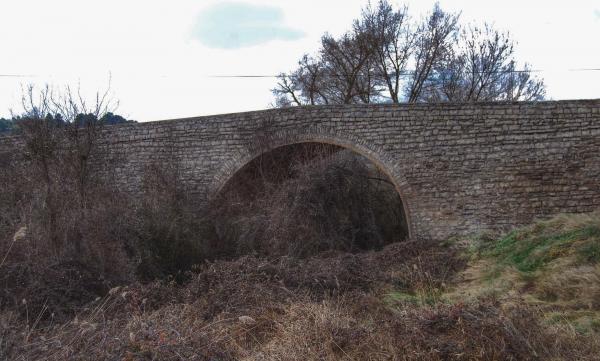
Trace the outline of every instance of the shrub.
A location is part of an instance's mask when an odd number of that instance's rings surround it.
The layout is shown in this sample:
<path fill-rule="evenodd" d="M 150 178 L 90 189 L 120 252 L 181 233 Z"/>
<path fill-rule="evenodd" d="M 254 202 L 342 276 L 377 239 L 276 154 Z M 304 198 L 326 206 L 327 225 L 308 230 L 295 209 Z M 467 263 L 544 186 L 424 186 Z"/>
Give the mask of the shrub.
<path fill-rule="evenodd" d="M 137 207 L 136 217 L 138 221 L 135 227 L 135 237 L 140 259 L 136 274 L 144 281 L 175 274 L 178 280 L 182 280 L 183 275 L 195 265 L 211 258 L 216 250 L 211 249 L 210 241 L 214 238 L 210 232 L 210 224 L 203 219 L 201 210 L 196 209 L 184 192 L 179 181 L 177 161 L 166 163 L 156 163 L 149 166 L 144 173 L 143 186 L 143 194 Z"/>
<path fill-rule="evenodd" d="M 48 117 L 44 119 L 22 119 L 20 123 L 24 145 L 21 154 L 16 148 L 14 154 L 8 155 L 9 161 L 3 169 L 0 181 L 4 187 L 0 193 L 0 253 L 4 258 L 1 271 L 2 293 L 0 297 L 1 308 L 27 303 L 26 313 L 49 317 L 53 314 L 57 316 L 67 309 L 71 313 L 90 300 L 102 295 L 113 285 L 130 281 L 132 266 L 126 252 L 128 240 L 125 224 L 128 198 L 106 184 L 91 176 L 90 160 L 99 154 L 95 140 L 97 129 L 68 128 L 62 123 Z M 19 229 L 26 230 L 16 242 L 13 235 Z"/>
<path fill-rule="evenodd" d="M 319 144 L 306 143 L 277 149 L 258 158 L 242 169 L 226 187 L 213 207 L 213 216 L 220 241 L 231 246 L 230 253 L 241 254 L 253 251 L 273 255 L 290 255 L 304 257 L 328 250 L 340 250 L 352 252 L 368 249 L 376 249 L 393 242 L 404 240 L 407 236 L 405 219 L 401 200 L 391 182 L 364 158 L 341 148 Z"/>

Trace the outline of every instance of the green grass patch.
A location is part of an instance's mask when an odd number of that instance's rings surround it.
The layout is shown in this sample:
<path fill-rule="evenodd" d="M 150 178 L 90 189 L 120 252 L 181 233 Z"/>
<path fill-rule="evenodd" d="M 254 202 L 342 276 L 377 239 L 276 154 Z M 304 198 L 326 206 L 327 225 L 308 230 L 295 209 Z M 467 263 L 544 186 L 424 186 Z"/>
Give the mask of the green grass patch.
<path fill-rule="evenodd" d="M 551 227 L 548 222 L 541 222 L 530 227 L 512 232 L 497 241 L 487 241 L 479 246 L 479 255 L 483 257 L 495 258 L 500 268 L 511 266 L 524 273 L 535 273 L 553 260 L 573 254 L 577 254 L 579 262 L 594 263 L 600 262 L 600 227 L 594 224 L 568 229 L 561 227 Z M 501 273 L 498 269 L 494 269 L 492 273 L 497 276 Z"/>
<path fill-rule="evenodd" d="M 491 255 L 500 259 L 502 263 L 514 265 L 520 272 L 534 272 L 544 265 L 563 254 L 569 246 L 577 237 L 577 230 L 565 233 L 551 236 L 541 236 L 522 239 L 514 234 L 500 240 L 497 246 L 492 250 Z"/>

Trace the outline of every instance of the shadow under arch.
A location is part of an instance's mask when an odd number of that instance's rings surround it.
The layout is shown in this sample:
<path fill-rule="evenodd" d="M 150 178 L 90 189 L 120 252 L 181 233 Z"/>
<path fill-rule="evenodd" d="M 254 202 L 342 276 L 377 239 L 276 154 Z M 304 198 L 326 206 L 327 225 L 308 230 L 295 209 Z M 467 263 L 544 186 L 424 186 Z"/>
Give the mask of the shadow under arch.
<path fill-rule="evenodd" d="M 278 148 L 303 143 L 318 143 L 332 145 L 352 151 L 364 157 L 374 164 L 392 183 L 402 202 L 409 240 L 417 236 L 412 218 L 411 205 L 413 201 L 410 186 L 393 161 L 383 150 L 366 144 L 362 140 L 350 135 L 329 134 L 319 128 L 312 131 L 305 131 L 300 133 L 291 131 L 282 131 L 273 133 L 257 138 L 251 142 L 245 150 L 236 152 L 231 157 L 215 175 L 209 188 L 208 197 L 209 201 L 216 197 L 233 177 L 248 164 L 259 157 Z"/>

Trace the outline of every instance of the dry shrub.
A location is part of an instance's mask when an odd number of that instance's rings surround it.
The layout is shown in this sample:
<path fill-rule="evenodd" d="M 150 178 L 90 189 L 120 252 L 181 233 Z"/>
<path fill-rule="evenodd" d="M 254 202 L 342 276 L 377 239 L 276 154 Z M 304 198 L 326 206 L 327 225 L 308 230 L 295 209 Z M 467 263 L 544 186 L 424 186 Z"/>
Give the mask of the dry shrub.
<path fill-rule="evenodd" d="M 44 321 L 70 316 L 77 312 L 80 307 L 97 297 L 103 296 L 111 287 L 132 282 L 137 278 L 148 280 L 188 269 L 194 264 L 202 261 L 195 246 L 204 243 L 196 242 L 201 236 L 200 225 L 186 200 L 176 179 L 163 177 L 170 172 L 148 169 L 145 191 L 140 200 L 121 193 L 111 178 L 110 172 L 97 176 L 95 167 L 111 161 L 105 158 L 107 151 L 96 141 L 100 125 L 89 121 L 82 126 L 59 122 L 50 116 L 44 119 L 25 119 L 21 121 L 23 148 L 16 148 L 14 154 L 3 154 L 0 160 L 3 171 L 0 175 L 0 261 L 0 308 L 16 309 L 24 317 L 41 314 Z M 12 235 L 19 229 L 26 229 L 25 235 L 15 242 Z"/>
<path fill-rule="evenodd" d="M 186 285 L 159 281 L 112 290 L 106 297 L 91 303 L 76 319 L 63 324 L 26 330 L 7 313 L 0 318 L 5 324 L 0 345 L 0 357 L 10 360 L 19 357 L 24 360 L 112 360 L 116 359 L 135 360 L 177 359 L 194 360 L 364 360 L 525 360 L 568 359 L 593 360 L 600 348 L 599 340 L 544 325 L 537 309 L 524 306 L 505 307 L 492 300 L 479 300 L 466 304 L 438 303 L 426 306 L 413 304 L 390 305 L 383 296 L 389 281 L 386 277 L 421 259 L 425 263 L 438 263 L 423 271 L 451 276 L 464 264 L 458 259 L 454 268 L 448 268 L 436 258 L 443 248 L 430 245 L 420 248 L 417 243 L 403 249 L 387 247 L 383 250 L 356 255 L 346 253 L 302 260 L 272 259 L 245 257 L 237 261 L 219 261 L 202 266 Z M 366 269 L 337 285 L 321 287 L 326 265 L 333 264 L 331 279 L 339 278 L 347 269 L 381 260 L 381 271 Z M 391 262 L 402 250 L 408 257 Z M 306 274 L 297 281 L 299 269 Z"/>
<path fill-rule="evenodd" d="M 555 356 L 558 350 L 552 348 L 553 337 L 546 333 L 531 310 L 521 309 L 502 311 L 494 303 L 483 302 L 470 305 L 439 305 L 429 308 L 410 308 L 397 312 L 377 305 L 377 300 L 363 296 L 352 298 L 330 299 L 322 303 L 309 303 L 291 304 L 277 324 L 278 328 L 268 344 L 261 348 L 261 353 L 249 359 L 310 360 L 372 359 L 423 360 L 532 360 Z M 355 305 L 367 302 L 366 310 Z"/>
<path fill-rule="evenodd" d="M 108 185 L 91 176 L 89 160 L 101 151 L 94 147 L 94 136 L 91 129 L 67 128 L 50 118 L 40 120 L 22 120 L 21 126 L 24 145 L 23 152 L 10 155 L 11 161 L 3 170 L 0 180 L 6 187 L 0 193 L 3 201 L 0 206 L 0 253 L 4 259 L 0 267 L 0 308 L 14 308 L 30 322 L 31 318 L 54 319 L 73 314 L 82 305 L 105 293 L 113 285 L 130 281 L 132 268 L 126 253 L 127 237 L 120 220 L 125 219 L 127 198 L 117 192 Z M 21 230 L 20 237 L 12 237 L 17 230 Z"/>
<path fill-rule="evenodd" d="M 5 240 L 11 238 L 15 232 L 19 227 L 22 209 L 21 205 L 25 199 L 27 179 L 25 178 L 21 168 L 18 166 L 18 162 L 14 154 L 5 154 L 0 154 L 0 169 L 3 169 L 0 173 L 0 240 Z M 0 254 L 5 255 L 6 249 L 0 249 Z M 2 241 L 0 246 L 8 247 Z"/>
<path fill-rule="evenodd" d="M 391 182 L 364 157 L 338 147 L 311 143 L 305 143 L 276 149 L 261 156 L 243 168 L 225 188 L 212 207 L 218 236 L 223 244 L 229 245 L 229 253 L 239 255 L 254 251 L 266 255 L 284 255 L 304 257 L 332 249 L 353 252 L 368 249 L 376 249 L 393 242 L 404 240 L 407 234 L 402 202 Z"/>
<path fill-rule="evenodd" d="M 464 264 L 460 259 L 440 265 L 441 253 L 452 256 L 453 252 L 432 244 L 411 242 L 406 244 L 388 246 L 383 250 L 357 254 L 331 253 L 322 257 L 312 257 L 303 260 L 287 257 L 269 259 L 246 256 L 234 261 L 217 261 L 205 264 L 189 275 L 190 280 L 184 285 L 166 281 L 156 281 L 146 285 L 135 285 L 112 290 L 109 295 L 89 304 L 74 321 L 54 324 L 40 324 L 27 341 L 13 342 L 13 348 L 5 350 L 5 355 L 25 355 L 27 359 L 113 359 L 131 355 L 132 359 L 165 359 L 179 354 L 183 359 L 206 359 L 210 357 L 221 359 L 234 359 L 254 355 L 267 343 L 272 342 L 276 332 L 289 315 L 288 305 L 316 304 L 362 296 L 367 292 L 384 292 L 390 277 L 398 276 L 404 264 L 411 265 L 419 259 L 432 266 L 427 270 L 433 274 L 453 275 Z M 9 328 L 13 337 L 20 339 L 20 327 L 15 322 Z M 362 312 L 373 312 L 370 305 Z M 378 308 L 385 308 L 384 304 L 379 302 Z M 398 259 L 399 253 L 406 256 Z M 342 333 L 335 337 L 344 337 Z"/>
<path fill-rule="evenodd" d="M 115 234 L 119 234 L 119 226 L 114 224 L 114 217 L 119 213 L 109 208 L 85 209 L 85 216 L 65 209 L 64 222 L 59 222 L 66 245 L 59 248 L 51 247 L 43 227 L 33 217 L 27 221 L 27 227 L 22 227 L 23 236 L 13 240 L 5 238 L 1 249 L 5 260 L 1 266 L 0 279 L 0 307 L 16 308 L 30 317 L 57 318 L 62 319 L 73 314 L 80 307 L 97 297 L 104 295 L 111 286 L 131 281 L 132 267 L 129 261 L 121 239 L 115 238 Z M 76 239 L 77 245 L 72 244 Z"/>
<path fill-rule="evenodd" d="M 211 214 L 203 213 L 185 192 L 180 180 L 177 161 L 173 159 L 150 165 L 144 174 L 143 195 L 134 200 L 117 191 L 106 173 L 103 181 L 93 175 L 94 165 L 101 162 L 105 152 L 95 141 L 98 130 L 88 124 L 85 129 L 69 128 L 49 119 L 23 121 L 25 153 L 11 155 L 2 161 L 7 170 L 0 179 L 10 192 L 1 192 L 3 206 L 0 212 L 0 252 L 9 255 L 5 264 L 3 305 L 16 305 L 23 299 L 32 300 L 44 297 L 46 289 L 62 289 L 67 294 L 80 294 L 79 290 L 70 290 L 82 279 L 87 284 L 101 284 L 75 307 L 104 292 L 112 286 L 129 282 L 135 277 L 145 281 L 174 274 L 180 283 L 186 271 L 196 264 L 222 257 L 230 258 L 251 252 L 281 256 L 308 256 L 332 249 L 354 252 L 362 249 L 377 248 L 406 237 L 402 204 L 392 185 L 366 161 L 338 148 L 313 144 L 288 148 L 260 158 L 261 167 L 248 167 L 231 185 L 234 189 L 223 197 Z M 15 245 L 11 240 L 13 233 L 23 226 L 27 227 L 27 236 Z M 41 283 L 50 274 L 57 275 L 57 281 L 46 286 Z M 37 311 L 45 307 L 43 302 L 32 307 Z M 62 308 L 67 309 L 70 303 L 64 300 Z M 49 314 L 59 305 L 51 304 Z"/>
<path fill-rule="evenodd" d="M 158 162 L 149 165 L 144 173 L 143 182 L 143 193 L 135 208 L 136 221 L 134 227 L 136 249 L 139 253 L 140 259 L 137 269 L 137 276 L 142 280 L 146 281 L 171 275 L 176 275 L 181 282 L 184 271 L 190 270 L 193 265 L 201 263 L 206 259 L 214 258 L 219 249 L 211 243 L 214 238 L 210 224 L 203 214 L 186 194 L 180 180 L 177 160 Z"/>
<path fill-rule="evenodd" d="M 209 316 L 215 313 L 248 310 L 264 304 L 263 299 L 281 302 L 295 295 L 301 294 L 315 301 L 351 292 L 386 292 L 390 286 L 395 287 L 401 285 L 406 289 L 413 290 L 423 286 L 423 279 L 414 275 L 413 265 L 420 262 L 424 267 L 418 271 L 423 272 L 436 279 L 435 287 L 443 288 L 442 284 L 449 281 L 452 276 L 466 265 L 456 250 L 442 247 L 433 243 L 413 241 L 386 246 L 383 250 L 355 254 L 338 252 L 302 259 L 290 257 L 266 258 L 247 256 L 231 261 L 217 261 L 204 265 L 186 287 L 191 293 L 192 299 L 209 298 L 206 311 Z"/>

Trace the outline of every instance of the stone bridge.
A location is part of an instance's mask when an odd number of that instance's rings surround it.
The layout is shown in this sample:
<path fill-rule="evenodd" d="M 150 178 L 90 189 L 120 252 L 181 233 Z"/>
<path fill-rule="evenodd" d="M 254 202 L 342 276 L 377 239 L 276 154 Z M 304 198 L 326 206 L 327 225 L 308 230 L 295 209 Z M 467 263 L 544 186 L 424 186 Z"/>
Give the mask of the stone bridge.
<path fill-rule="evenodd" d="M 403 201 L 410 237 L 418 239 L 438 239 L 490 231 L 500 231 L 530 222 L 534 219 L 564 212 L 590 212 L 600 208 L 600 99 L 592 100 L 503 103 L 414 105 L 352 105 L 300 107 L 112 126 L 104 128 L 101 142 L 119 161 L 107 164 L 103 171 L 112 173 L 121 187 L 129 192 L 141 192 L 144 169 L 154 162 L 177 162 L 181 181 L 190 196 L 197 197 L 204 205 L 247 163 L 265 152 L 287 145 L 308 142 L 328 143 L 346 148 L 365 156 L 390 177 Z M 15 138 L 0 138 L 0 152 L 10 150 Z"/>

